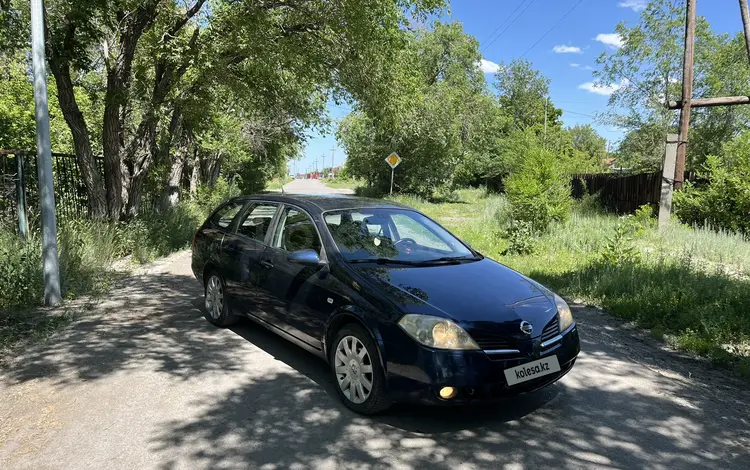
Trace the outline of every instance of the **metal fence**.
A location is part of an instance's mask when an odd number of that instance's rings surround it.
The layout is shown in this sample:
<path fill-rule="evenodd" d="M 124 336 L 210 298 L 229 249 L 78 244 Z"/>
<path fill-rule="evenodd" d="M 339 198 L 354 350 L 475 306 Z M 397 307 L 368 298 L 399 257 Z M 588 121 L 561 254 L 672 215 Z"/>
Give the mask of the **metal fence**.
<path fill-rule="evenodd" d="M 38 213 L 39 204 L 38 191 L 37 161 L 35 152 L 0 149 L 0 221 L 5 225 L 17 222 L 19 209 L 25 210 L 26 214 L 33 216 Z M 81 178 L 75 155 L 56 153 L 52 153 L 52 161 L 57 217 L 61 219 L 71 219 L 85 217 L 88 211 L 88 204 L 86 190 Z M 100 159 L 96 161 L 103 178 L 103 166 Z"/>
<path fill-rule="evenodd" d="M 661 195 L 662 171 L 657 172 L 626 175 L 609 173 L 591 174 L 577 174 L 571 175 L 572 185 L 572 197 L 581 198 L 586 194 L 598 194 L 602 205 L 608 209 L 620 214 L 634 213 L 639 207 L 645 204 L 658 204 Z M 696 181 L 696 175 L 692 172 L 685 172 L 685 181 Z"/>

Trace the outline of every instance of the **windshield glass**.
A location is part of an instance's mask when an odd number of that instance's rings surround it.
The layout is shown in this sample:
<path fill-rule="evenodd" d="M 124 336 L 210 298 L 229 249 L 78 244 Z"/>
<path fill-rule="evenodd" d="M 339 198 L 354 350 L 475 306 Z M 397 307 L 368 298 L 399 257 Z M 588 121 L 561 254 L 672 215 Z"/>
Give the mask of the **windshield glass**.
<path fill-rule="evenodd" d="M 449 258 L 473 258 L 474 254 L 462 243 L 440 226 L 415 211 L 389 208 L 364 208 L 328 212 L 324 214 L 326 224 L 338 248 L 348 261 L 377 260 L 388 260 L 420 263 Z"/>

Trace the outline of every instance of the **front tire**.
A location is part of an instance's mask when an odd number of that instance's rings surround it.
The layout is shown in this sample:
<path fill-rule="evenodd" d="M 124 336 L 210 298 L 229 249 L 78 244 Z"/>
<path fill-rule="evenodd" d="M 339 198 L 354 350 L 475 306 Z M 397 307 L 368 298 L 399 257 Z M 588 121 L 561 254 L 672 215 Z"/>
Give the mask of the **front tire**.
<path fill-rule="evenodd" d="M 369 415 L 379 413 L 390 407 L 391 403 L 387 396 L 385 388 L 385 375 L 380 362 L 379 350 L 369 334 L 364 328 L 356 324 L 347 324 L 338 332 L 332 345 L 330 361 L 331 369 L 339 396 L 347 407 L 358 413 Z"/>
<path fill-rule="evenodd" d="M 231 313 L 228 302 L 224 280 L 216 273 L 210 273 L 206 281 L 204 292 L 205 306 L 204 317 L 211 323 L 217 326 L 224 327 L 230 326 L 236 323 L 239 319 Z"/>

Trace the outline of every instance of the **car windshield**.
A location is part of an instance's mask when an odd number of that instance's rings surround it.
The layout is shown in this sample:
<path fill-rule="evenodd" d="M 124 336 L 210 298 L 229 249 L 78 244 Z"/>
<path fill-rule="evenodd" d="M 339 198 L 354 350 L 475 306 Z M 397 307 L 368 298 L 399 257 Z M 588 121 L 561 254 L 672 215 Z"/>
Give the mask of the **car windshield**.
<path fill-rule="evenodd" d="M 424 216 L 412 210 L 389 208 L 364 208 L 333 211 L 324 214 L 325 222 L 339 250 L 349 262 L 395 262 L 403 264 L 473 259 L 475 255 L 461 242 L 437 224 Z"/>

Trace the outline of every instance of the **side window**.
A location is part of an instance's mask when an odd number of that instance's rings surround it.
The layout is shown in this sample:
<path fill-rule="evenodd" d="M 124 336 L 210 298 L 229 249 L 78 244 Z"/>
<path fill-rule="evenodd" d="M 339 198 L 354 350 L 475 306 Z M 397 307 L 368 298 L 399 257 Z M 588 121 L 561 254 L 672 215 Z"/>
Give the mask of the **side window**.
<path fill-rule="evenodd" d="M 452 251 L 451 247 L 426 227 L 407 215 L 403 214 L 393 214 L 391 217 L 401 239 L 406 238 L 412 238 L 418 245 L 443 251 Z"/>
<path fill-rule="evenodd" d="M 245 204 L 241 202 L 234 202 L 226 205 L 220 209 L 214 214 L 210 220 L 211 224 L 223 228 L 228 228 L 231 224 L 234 218 L 243 206 Z"/>
<path fill-rule="evenodd" d="M 263 242 L 273 219 L 278 209 L 277 204 L 263 203 L 253 203 L 250 207 L 240 222 L 237 231 L 241 234 L 258 241 Z"/>
<path fill-rule="evenodd" d="M 321 248 L 321 242 L 317 231 L 312 220 L 306 213 L 295 208 L 287 207 L 281 217 L 277 229 L 275 239 L 275 246 L 290 252 L 306 249 L 312 249 L 320 254 Z"/>

